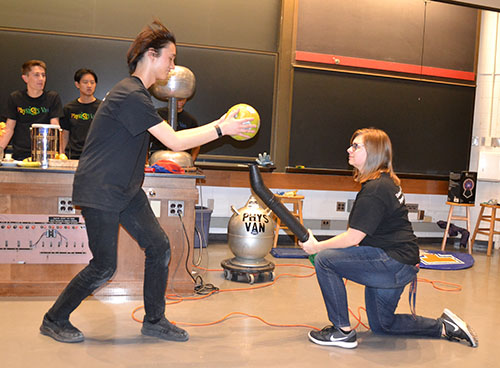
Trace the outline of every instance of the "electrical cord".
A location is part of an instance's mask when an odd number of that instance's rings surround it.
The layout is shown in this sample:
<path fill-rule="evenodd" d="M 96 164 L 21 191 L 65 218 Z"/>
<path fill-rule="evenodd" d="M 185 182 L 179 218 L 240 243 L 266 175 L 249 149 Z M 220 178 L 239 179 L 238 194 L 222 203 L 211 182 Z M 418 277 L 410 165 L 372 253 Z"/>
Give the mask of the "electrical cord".
<path fill-rule="evenodd" d="M 198 258 L 196 262 L 193 259 L 193 265 L 196 266 L 202 263 L 202 259 L 203 239 L 196 223 L 195 221 L 195 225 L 194 229 L 195 231 L 195 235 L 198 239 L 198 244 L 200 244 Z M 202 218 L 201 220 L 203 225 L 203 213 L 201 213 Z M 194 251 L 195 247 L 194 249 L 193 247 L 193 253 Z"/>
<path fill-rule="evenodd" d="M 275 279 L 269 283 L 243 288 L 221 289 L 213 290 L 203 295 L 190 297 L 183 297 L 176 295 L 167 294 L 165 299 L 169 300 L 165 305 L 171 305 L 178 304 L 184 301 L 192 301 L 204 299 L 216 293 L 243 291 L 265 288 L 274 285 L 282 276 L 290 276 L 300 278 L 307 278 L 315 275 L 316 271 L 305 275 L 285 273 L 277 275 Z M 303 324 L 277 324 L 266 321 L 260 317 L 242 312 L 236 311 L 230 313 L 223 317 L 215 321 L 204 323 L 176 322 L 172 321 L 175 324 L 197 327 L 209 326 L 221 323 L 226 320 L 235 315 L 240 315 L 257 319 L 265 324 L 275 327 L 301 327 L 318 330 L 321 330 L 314 326 Z M 458 292 L 463 289 L 460 285 L 443 281 L 418 278 L 418 282 L 430 283 L 436 290 L 447 292 Z M 362 322 L 361 311 L 367 312 L 364 307 L 359 306 L 356 314 L 349 308 L 350 315 L 358 322 L 352 329 L 357 329 L 360 325 L 370 331 L 370 327 Z M 294 267 L 314 269 L 313 266 L 298 264 L 277 264 L 276 267 Z M 144 306 L 138 306 L 132 312 L 132 319 L 137 322 L 142 323 L 142 320 L 138 319 L 135 315 L 138 311 L 144 308 Z M 195 267 L 205 271 L 222 272 L 222 269 L 211 269 L 195 266 Z M 439 284 L 450 286 L 449 288 L 436 286 Z M 345 280 L 346 285 L 349 280 Z"/>
<path fill-rule="evenodd" d="M 216 293 L 254 290 L 268 287 L 274 285 L 281 277 L 286 276 L 301 278 L 306 278 L 314 276 L 316 272 L 305 275 L 300 275 L 285 273 L 277 275 L 272 282 L 245 288 L 220 289 L 211 283 L 205 283 L 201 275 L 193 276 L 189 268 L 190 244 L 188 235 L 182 217 L 181 213 L 177 213 L 181 223 L 187 244 L 187 254 L 185 264 L 185 268 L 188 273 L 195 284 L 194 289 L 194 293 L 198 295 L 193 297 L 182 297 L 177 295 L 167 294 L 165 299 L 170 300 L 166 305 L 171 305 L 180 303 L 184 301 L 199 300 L 206 298 Z M 170 321 L 175 324 L 197 327 L 209 326 L 221 323 L 226 320 L 235 315 L 241 315 L 247 317 L 256 319 L 267 325 L 274 327 L 303 327 L 320 331 L 320 328 L 304 324 L 278 324 L 269 322 L 258 316 L 248 314 L 243 312 L 235 311 L 215 321 L 203 323 L 178 322 Z M 418 282 L 424 282 L 429 283 L 437 290 L 449 292 L 457 292 L 462 290 L 461 285 L 442 281 L 435 281 L 421 278 L 417 278 Z M 360 325 L 370 331 L 369 326 L 362 322 L 361 311 L 366 313 L 366 309 L 360 305 L 357 310 L 357 315 L 349 308 L 348 309 L 351 315 L 358 323 L 352 328 L 357 329 Z M 294 267 L 314 269 L 313 266 L 298 264 L 277 264 L 276 267 Z M 132 312 L 132 319 L 137 322 L 142 323 L 143 321 L 134 316 L 138 311 L 144 308 L 143 305 L 135 308 Z M 205 271 L 222 272 L 222 269 L 209 269 L 193 264 L 194 267 Z M 450 286 L 450 288 L 436 286 L 439 284 Z M 200 253 L 204 247 L 200 240 Z M 345 285 L 349 282 L 346 278 Z"/>
<path fill-rule="evenodd" d="M 212 284 L 206 284 L 203 279 L 201 275 L 197 275 L 194 278 L 191 271 L 189 268 L 189 264 L 190 250 L 191 248 L 188 235 L 182 218 L 181 213 L 177 212 L 178 216 L 182 226 L 187 244 L 187 254 L 185 264 L 185 268 L 188 274 L 189 274 L 195 285 L 194 290 L 195 293 L 201 295 L 208 295 L 218 291 L 220 289 Z M 200 248 L 202 245 L 200 242 Z"/>
<path fill-rule="evenodd" d="M 199 250 L 198 259 L 196 262 L 192 261 L 195 266 L 201 264 L 202 260 L 203 252 L 202 252 L 205 239 L 209 240 L 207 239 L 209 238 L 205 236 L 204 225 L 204 221 L 203 200 L 203 192 L 201 184 L 199 187 L 199 192 L 201 208 L 200 215 L 201 231 L 201 233 L 196 224 L 196 219 L 195 222 L 195 233 L 197 234 L 199 242 Z M 196 205 L 195 207 L 195 212 L 196 210 Z M 193 250 L 194 252 L 194 247 Z"/>
<path fill-rule="evenodd" d="M 265 288 L 274 285 L 281 277 L 290 276 L 300 278 L 307 278 L 315 275 L 317 273 L 313 272 L 305 275 L 299 275 L 287 273 L 279 274 L 273 281 L 269 283 L 242 288 L 221 289 L 213 290 L 206 294 L 198 296 L 188 297 L 183 297 L 176 295 L 166 295 L 166 299 L 171 301 L 165 303 L 167 305 L 171 305 L 180 303 L 184 301 L 200 300 L 208 297 L 215 293 L 245 291 Z M 302 327 L 311 329 L 320 330 L 318 327 L 302 324 L 279 324 L 268 322 L 260 317 L 242 312 L 232 312 L 216 321 L 205 323 L 200 323 L 178 322 L 171 321 L 172 323 L 182 325 L 196 326 L 200 327 L 204 326 L 208 326 L 220 323 L 235 315 L 242 315 L 251 318 L 257 319 L 270 326 L 277 327 Z M 315 268 L 312 266 L 297 264 L 278 264 L 277 267 L 299 267 L 311 269 Z M 138 306 L 132 312 L 132 317 L 134 321 L 142 323 L 142 320 L 138 319 L 135 315 L 138 311 L 144 308 L 144 306 Z M 211 271 L 222 271 L 222 269 L 208 269 L 200 267 L 196 267 L 200 269 Z"/>

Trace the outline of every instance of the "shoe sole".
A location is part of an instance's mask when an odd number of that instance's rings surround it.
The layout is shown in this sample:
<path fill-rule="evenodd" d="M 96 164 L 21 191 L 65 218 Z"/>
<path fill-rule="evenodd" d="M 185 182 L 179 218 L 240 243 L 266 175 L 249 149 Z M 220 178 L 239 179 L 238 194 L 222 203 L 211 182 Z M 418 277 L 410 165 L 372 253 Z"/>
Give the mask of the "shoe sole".
<path fill-rule="evenodd" d="M 155 330 L 151 330 L 142 328 L 141 333 L 146 336 L 154 337 L 162 339 L 168 341 L 184 342 L 189 340 L 189 335 L 185 337 L 179 338 L 167 335 L 164 334 Z"/>
<path fill-rule="evenodd" d="M 51 329 L 43 326 L 41 326 L 40 329 L 40 333 L 43 335 L 48 336 L 59 342 L 68 343 L 76 343 L 83 342 L 84 340 L 84 336 L 79 337 L 72 339 L 66 339 L 61 337 L 57 334 Z"/>
<path fill-rule="evenodd" d="M 336 346 L 344 348 L 352 349 L 357 347 L 358 343 L 357 341 L 352 342 L 344 341 L 324 341 L 316 339 L 310 335 L 310 333 L 309 332 L 308 336 L 311 342 L 312 342 L 319 345 L 328 346 Z"/>
<path fill-rule="evenodd" d="M 473 348 L 478 346 L 478 340 L 477 335 L 473 329 L 469 326 L 468 326 L 466 322 L 449 310 L 448 309 L 444 309 L 443 313 L 448 317 L 464 331 L 471 341 L 469 342 Z"/>

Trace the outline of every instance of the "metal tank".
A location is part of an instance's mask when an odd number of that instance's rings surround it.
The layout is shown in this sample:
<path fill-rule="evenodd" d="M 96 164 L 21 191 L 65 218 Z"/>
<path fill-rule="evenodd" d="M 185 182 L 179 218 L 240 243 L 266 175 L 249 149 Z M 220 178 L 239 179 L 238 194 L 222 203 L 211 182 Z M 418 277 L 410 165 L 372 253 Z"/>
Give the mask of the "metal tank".
<path fill-rule="evenodd" d="M 273 279 L 274 264 L 265 258 L 272 248 L 274 236 L 275 223 L 271 215 L 271 210 L 262 208 L 255 197 L 251 196 L 244 207 L 237 210 L 232 206 L 231 208 L 234 213 L 230 219 L 228 225 L 228 244 L 235 257 L 233 258 L 224 260 L 221 264 L 224 269 L 224 274 L 225 278 L 235 281 L 243 281 L 251 283 Z"/>

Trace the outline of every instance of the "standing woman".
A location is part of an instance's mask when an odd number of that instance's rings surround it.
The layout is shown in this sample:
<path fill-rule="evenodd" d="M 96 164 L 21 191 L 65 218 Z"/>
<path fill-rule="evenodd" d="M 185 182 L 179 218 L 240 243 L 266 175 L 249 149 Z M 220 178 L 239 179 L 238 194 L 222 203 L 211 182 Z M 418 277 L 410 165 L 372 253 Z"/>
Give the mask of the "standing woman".
<path fill-rule="evenodd" d="M 382 130 L 370 128 L 357 130 L 351 138 L 351 144 L 347 151 L 349 155 L 349 164 L 354 166 L 354 180 L 362 184 L 362 188 L 357 195 L 349 217 L 347 231 L 324 241 L 317 241 L 309 230 L 310 236 L 307 242 L 300 244 L 308 254 L 317 254 L 315 261 L 317 276 L 331 324 L 320 331 L 309 331 L 309 339 L 315 344 L 351 348 L 357 347 L 356 331 L 350 327 L 346 290 L 343 278 L 365 285 L 365 296 L 366 310 L 371 330 L 379 334 L 421 336 L 438 338 L 445 337 L 450 340 L 466 340 L 473 348 L 479 344 L 476 335 L 465 322 L 446 308 L 440 318 L 434 319 L 408 314 L 395 314 L 399 299 L 406 285 L 416 281 L 419 259 L 419 250 L 411 224 L 408 219 L 408 212 L 398 178 L 392 169 L 392 147 L 389 137 Z"/>

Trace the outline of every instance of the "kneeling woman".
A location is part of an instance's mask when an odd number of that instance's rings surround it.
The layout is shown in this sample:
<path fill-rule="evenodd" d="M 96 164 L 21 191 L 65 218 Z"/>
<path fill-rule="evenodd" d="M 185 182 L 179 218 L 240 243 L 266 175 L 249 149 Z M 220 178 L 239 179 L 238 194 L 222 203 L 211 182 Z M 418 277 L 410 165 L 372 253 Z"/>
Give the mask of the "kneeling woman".
<path fill-rule="evenodd" d="M 371 330 L 375 333 L 395 335 L 405 335 L 435 337 L 445 337 L 451 340 L 466 340 L 471 346 L 476 347 L 478 342 L 475 334 L 467 324 L 446 308 L 440 318 L 434 319 L 408 314 L 395 314 L 396 307 L 406 285 L 416 281 L 419 259 L 419 250 L 411 224 L 408 219 L 408 213 L 399 180 L 392 169 L 392 148 L 390 140 L 386 133 L 377 129 L 360 129 L 353 134 L 348 152 L 350 165 L 354 166 L 354 179 L 362 184 L 362 189 L 358 193 L 350 214 L 347 231 L 324 241 L 317 241 L 309 230 L 310 235 L 309 240 L 301 245 L 308 254 L 317 254 L 315 261 L 317 276 L 327 310 L 329 319 L 333 325 L 309 333 L 309 339 L 316 344 L 353 348 L 357 347 L 356 332 L 350 328 L 346 291 L 343 278 L 365 285 L 365 296 L 366 310 Z"/>

